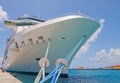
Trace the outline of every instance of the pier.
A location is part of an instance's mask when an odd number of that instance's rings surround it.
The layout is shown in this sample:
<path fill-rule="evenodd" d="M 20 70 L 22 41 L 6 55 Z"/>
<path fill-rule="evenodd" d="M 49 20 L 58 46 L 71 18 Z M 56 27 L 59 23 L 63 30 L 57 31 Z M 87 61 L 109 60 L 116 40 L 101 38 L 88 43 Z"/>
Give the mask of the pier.
<path fill-rule="evenodd" d="M 23 83 L 17 79 L 13 76 L 7 72 L 5 71 L 3 72 L 0 68 L 0 83 Z"/>

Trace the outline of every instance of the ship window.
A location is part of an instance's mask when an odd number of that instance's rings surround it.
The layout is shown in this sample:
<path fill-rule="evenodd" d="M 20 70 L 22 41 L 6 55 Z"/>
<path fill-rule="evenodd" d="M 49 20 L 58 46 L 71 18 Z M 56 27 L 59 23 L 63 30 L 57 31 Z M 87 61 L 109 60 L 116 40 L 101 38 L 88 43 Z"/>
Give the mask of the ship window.
<path fill-rule="evenodd" d="M 5 56 L 5 60 L 9 57 Z"/>
<path fill-rule="evenodd" d="M 66 39 L 66 37 L 62 37 L 61 39 Z"/>
<path fill-rule="evenodd" d="M 87 35 L 84 35 L 85 38 Z"/>
<path fill-rule="evenodd" d="M 18 23 L 15 23 L 16 26 L 19 26 Z"/>
<path fill-rule="evenodd" d="M 25 42 L 23 41 L 20 43 L 25 44 Z"/>
<path fill-rule="evenodd" d="M 37 21 L 41 22 L 45 22 L 45 21 L 39 18 L 33 17 L 20 17 L 22 18 L 18 18 L 17 20 L 21 20 L 28 19 Z"/>
<path fill-rule="evenodd" d="M 31 21 L 29 24 L 30 25 L 32 25 Z"/>
<path fill-rule="evenodd" d="M 33 23 L 32 21 L 32 25 L 35 25 L 34 21 Z"/>
<path fill-rule="evenodd" d="M 29 43 L 30 42 L 34 41 L 32 39 L 28 39 Z"/>
<path fill-rule="evenodd" d="M 28 25 L 30 25 L 30 23 L 25 24 Z"/>
<path fill-rule="evenodd" d="M 15 42 L 16 48 L 20 48 L 19 47 L 17 43 L 18 42 Z"/>
<path fill-rule="evenodd" d="M 23 25 L 26 25 L 26 23 L 23 23 Z"/>
<path fill-rule="evenodd" d="M 43 36 L 39 36 L 38 38 L 39 40 L 43 39 Z"/>
<path fill-rule="evenodd" d="M 29 24 L 25 22 L 25 25 L 27 25 Z"/>
<path fill-rule="evenodd" d="M 32 39 L 28 39 L 28 41 L 32 44 L 33 44 L 33 40 Z"/>
<path fill-rule="evenodd" d="M 37 62 L 38 61 L 42 58 L 36 58 Z"/>
<path fill-rule="evenodd" d="M 24 24 L 25 23 L 21 23 L 22 27 Z"/>
<path fill-rule="evenodd" d="M 20 23 L 15 24 L 18 26 L 20 26 Z"/>
<path fill-rule="evenodd" d="M 39 36 L 38 39 L 43 41 L 44 43 L 45 41 L 44 39 L 43 36 Z"/>
<path fill-rule="evenodd" d="M 18 23 L 15 23 L 16 26 L 18 26 Z"/>
<path fill-rule="evenodd" d="M 22 26 L 22 23 L 20 23 L 20 26 Z"/>

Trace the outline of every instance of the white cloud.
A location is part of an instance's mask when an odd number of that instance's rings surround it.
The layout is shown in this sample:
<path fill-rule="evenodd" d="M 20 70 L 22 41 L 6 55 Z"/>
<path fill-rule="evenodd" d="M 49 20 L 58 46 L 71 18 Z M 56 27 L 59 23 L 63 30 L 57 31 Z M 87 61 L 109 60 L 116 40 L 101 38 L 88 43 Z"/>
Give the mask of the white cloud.
<path fill-rule="evenodd" d="M 95 57 L 92 57 L 88 59 L 91 60 L 99 61 L 99 60 L 107 55 L 106 51 L 103 49 L 101 51 L 97 52 Z"/>
<path fill-rule="evenodd" d="M 7 12 L 3 10 L 2 6 L 0 6 L 0 22 L 8 18 L 7 13 Z"/>
<path fill-rule="evenodd" d="M 2 6 L 0 6 L 0 23 L 7 19 L 8 17 L 7 12 L 3 10 Z M 5 31 L 7 29 L 0 27 L 0 31 Z"/>
<path fill-rule="evenodd" d="M 105 20 L 104 19 L 100 19 L 99 24 L 100 22 L 101 26 L 99 28 L 91 37 L 86 43 L 87 44 L 83 45 L 76 55 L 72 62 L 71 63 L 70 68 L 75 67 L 73 66 L 76 62 L 77 58 L 81 58 L 78 56 L 80 56 L 84 54 L 89 50 L 90 46 L 91 43 L 95 41 L 95 38 L 96 40 L 99 34 L 100 34 L 103 27 L 103 24 Z"/>
<path fill-rule="evenodd" d="M 117 49 L 111 48 L 111 50 L 110 48 L 108 52 L 104 49 L 100 51 L 99 51 L 95 54 L 97 55 L 88 59 L 93 62 L 98 62 L 98 64 L 94 64 L 94 66 L 99 65 L 99 66 L 103 65 L 101 66 L 105 65 L 103 66 L 107 65 L 111 65 L 120 64 L 120 48 L 115 48 Z"/>
<path fill-rule="evenodd" d="M 104 19 L 100 19 L 100 24 L 101 24 L 100 28 L 96 31 L 86 43 L 84 46 L 82 46 L 80 50 L 77 54 L 78 56 L 79 54 L 79 56 L 84 54 L 89 50 L 90 46 L 91 43 L 95 41 L 95 38 L 96 40 L 99 34 L 100 34 L 103 27 L 103 25 Z"/>
<path fill-rule="evenodd" d="M 119 62 L 120 64 L 120 48 L 115 49 L 111 48 L 108 54 L 108 58 L 112 63 L 117 62 Z"/>
<path fill-rule="evenodd" d="M 0 6 L 0 24 L 1 22 L 0 26 L 0 31 L 5 31 L 7 29 L 2 27 L 1 28 L 2 24 L 1 21 L 2 22 L 8 18 L 7 12 L 3 10 L 2 6 Z M 1 63 L 3 59 L 1 55 L 0 57 L 0 65 L 1 67 Z"/>

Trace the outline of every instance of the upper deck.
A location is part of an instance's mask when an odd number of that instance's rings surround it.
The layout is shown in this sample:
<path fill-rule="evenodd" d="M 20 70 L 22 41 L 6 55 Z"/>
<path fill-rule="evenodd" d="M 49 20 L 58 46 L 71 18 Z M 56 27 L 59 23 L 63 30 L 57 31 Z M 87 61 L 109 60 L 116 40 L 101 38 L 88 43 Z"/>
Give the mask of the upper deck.
<path fill-rule="evenodd" d="M 25 15 L 21 17 L 19 17 L 16 21 L 8 20 L 7 20 L 4 22 L 7 27 L 14 27 L 17 26 L 15 27 L 20 26 L 28 26 L 35 25 L 42 22 L 46 22 L 40 18 L 33 16 Z"/>

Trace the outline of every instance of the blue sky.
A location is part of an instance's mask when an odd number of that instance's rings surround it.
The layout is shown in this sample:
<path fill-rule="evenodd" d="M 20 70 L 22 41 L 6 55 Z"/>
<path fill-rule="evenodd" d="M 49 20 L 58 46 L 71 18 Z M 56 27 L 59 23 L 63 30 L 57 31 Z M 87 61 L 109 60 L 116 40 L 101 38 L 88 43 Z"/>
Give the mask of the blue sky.
<path fill-rule="evenodd" d="M 84 66 L 85 67 L 98 67 L 110 65 L 120 64 L 120 60 L 119 62 L 120 56 L 120 8 L 120 1 L 118 0 L 11 0 L 1 0 L 0 3 L 0 57 L 2 57 L 4 53 L 5 45 L 7 39 L 10 35 L 11 34 L 11 30 L 6 29 L 3 24 L 3 22 L 6 18 L 14 20 L 21 16 L 25 14 L 28 14 L 41 17 L 44 19 L 48 19 L 61 16 L 61 15 L 65 15 L 72 12 L 76 12 L 81 11 L 85 14 L 89 15 L 89 16 L 94 18 L 97 21 L 99 21 L 99 19 L 103 18 L 105 19 L 104 26 L 99 34 L 95 40 L 88 44 L 84 50 L 82 50 L 82 54 L 80 53 L 76 56 L 74 61 L 73 62 L 72 67 Z"/>

